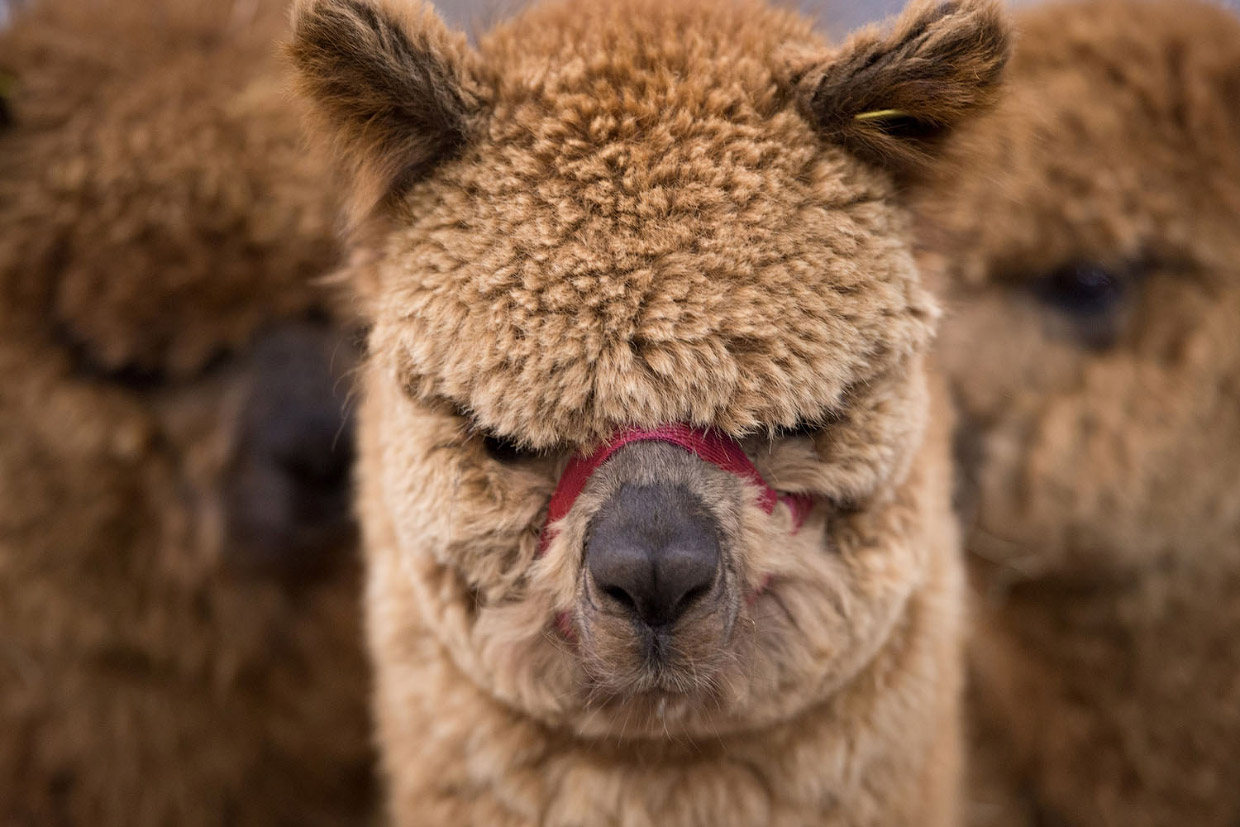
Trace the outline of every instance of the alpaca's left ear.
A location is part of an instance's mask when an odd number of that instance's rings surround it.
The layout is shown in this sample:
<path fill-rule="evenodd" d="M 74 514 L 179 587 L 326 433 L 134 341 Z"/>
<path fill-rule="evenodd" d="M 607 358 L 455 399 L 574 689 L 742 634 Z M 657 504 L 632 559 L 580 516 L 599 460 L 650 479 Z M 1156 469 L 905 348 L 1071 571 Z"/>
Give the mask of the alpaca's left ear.
<path fill-rule="evenodd" d="M 936 145 L 955 125 L 994 102 L 1010 49 L 1010 32 L 1005 19 L 994 0 L 915 0 L 886 33 L 873 26 L 851 36 L 840 50 L 822 59 L 802 64 L 797 71 L 797 92 L 802 111 L 827 139 L 837 142 L 866 160 L 888 168 L 900 178 L 914 175 L 933 159 Z"/>
<path fill-rule="evenodd" d="M 449 30 L 425 0 L 296 0 L 293 6 L 293 38 L 288 50 L 295 67 L 299 89 L 317 115 L 316 127 L 329 138 L 351 176 L 354 218 L 364 217 L 392 200 L 468 143 L 474 126 L 485 108 L 485 90 L 479 79 L 478 59 L 462 33 Z"/>

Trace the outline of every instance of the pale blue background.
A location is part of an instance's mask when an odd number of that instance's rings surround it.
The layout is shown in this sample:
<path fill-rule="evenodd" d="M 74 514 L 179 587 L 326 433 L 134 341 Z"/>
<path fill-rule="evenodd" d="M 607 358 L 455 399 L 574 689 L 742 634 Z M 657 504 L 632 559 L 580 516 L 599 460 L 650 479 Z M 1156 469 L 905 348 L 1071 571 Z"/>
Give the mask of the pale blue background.
<path fill-rule="evenodd" d="M 803 11 L 824 21 L 823 28 L 835 36 L 866 22 L 893 14 L 904 5 L 905 0 L 801 0 L 798 4 Z M 512 5 L 506 0 L 440 0 L 436 5 L 447 19 L 461 26 L 495 19 L 497 12 L 502 18 L 502 9 Z M 15 4 L 15 0 L 0 0 L 0 26 L 6 20 L 9 7 Z M 1217 0 L 1224 6 L 1240 9 L 1240 0 Z M 1019 5 L 1031 0 L 1008 0 L 1013 5 Z M 37 0 L 19 0 L 26 2 L 37 2 Z"/>
<path fill-rule="evenodd" d="M 897 12 L 906 4 L 906 0 L 771 0 L 777 3 L 792 3 L 806 13 L 822 21 L 823 30 L 837 37 L 862 24 L 889 16 Z M 445 18 L 459 26 L 468 27 L 473 23 L 494 20 L 497 14 L 502 18 L 504 8 L 514 8 L 514 0 L 440 0 L 435 4 Z M 1222 5 L 1240 10 L 1240 0 L 1214 0 Z M 1013 7 L 1028 4 L 1038 0 L 1007 0 L 1008 5 Z M 596 0 L 578 0 L 578 2 L 591 2 Z"/>

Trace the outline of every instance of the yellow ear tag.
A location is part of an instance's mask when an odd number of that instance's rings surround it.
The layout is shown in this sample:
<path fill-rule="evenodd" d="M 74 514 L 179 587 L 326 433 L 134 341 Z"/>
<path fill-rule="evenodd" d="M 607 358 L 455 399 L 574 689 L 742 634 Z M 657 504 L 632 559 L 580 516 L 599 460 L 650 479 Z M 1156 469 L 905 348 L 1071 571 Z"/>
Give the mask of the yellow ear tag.
<path fill-rule="evenodd" d="M 884 109 L 860 113 L 854 116 L 853 120 L 860 121 L 882 120 L 886 119 L 904 117 L 908 116 L 907 111 L 896 109 Z"/>

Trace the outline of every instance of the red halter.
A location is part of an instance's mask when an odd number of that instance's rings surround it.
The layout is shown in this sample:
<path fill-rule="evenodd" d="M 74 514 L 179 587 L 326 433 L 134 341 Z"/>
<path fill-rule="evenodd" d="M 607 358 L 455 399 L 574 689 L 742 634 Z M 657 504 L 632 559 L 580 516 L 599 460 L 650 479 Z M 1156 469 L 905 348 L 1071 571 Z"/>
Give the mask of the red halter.
<path fill-rule="evenodd" d="M 794 532 L 799 529 L 812 507 L 813 501 L 809 494 L 780 493 L 767 484 L 737 441 L 717 431 L 695 428 L 681 424 L 668 424 L 649 429 L 625 428 L 588 456 L 574 455 L 563 473 L 552 496 L 537 552 L 539 556 L 545 553 L 554 534 L 556 524 L 568 513 L 595 471 L 621 448 L 631 443 L 643 441 L 658 441 L 675 445 L 728 472 L 735 474 L 760 489 L 759 503 L 767 514 L 772 513 L 776 502 L 781 500 L 787 503 L 792 512 Z"/>

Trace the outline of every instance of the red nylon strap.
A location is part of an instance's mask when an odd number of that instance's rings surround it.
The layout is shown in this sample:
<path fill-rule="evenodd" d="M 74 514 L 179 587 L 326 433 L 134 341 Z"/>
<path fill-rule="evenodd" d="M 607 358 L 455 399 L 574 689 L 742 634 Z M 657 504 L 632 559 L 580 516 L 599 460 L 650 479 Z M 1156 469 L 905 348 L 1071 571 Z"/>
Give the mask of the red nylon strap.
<path fill-rule="evenodd" d="M 657 441 L 675 445 L 760 488 L 759 503 L 765 512 L 771 514 L 778 499 L 787 502 L 793 513 L 794 531 L 800 528 L 812 505 L 812 498 L 805 494 L 781 494 L 769 486 L 737 442 L 717 431 L 695 428 L 681 424 L 669 424 L 650 429 L 626 428 L 591 454 L 584 457 L 576 455 L 571 459 L 560 479 L 551 499 L 537 552 L 540 557 L 546 550 L 553 536 L 553 526 L 567 515 L 595 471 L 623 447 L 634 442 Z"/>

